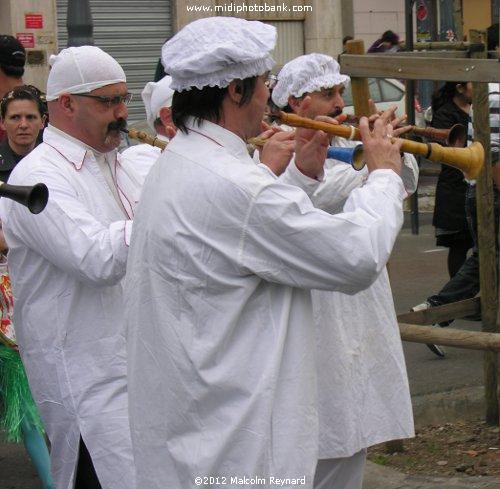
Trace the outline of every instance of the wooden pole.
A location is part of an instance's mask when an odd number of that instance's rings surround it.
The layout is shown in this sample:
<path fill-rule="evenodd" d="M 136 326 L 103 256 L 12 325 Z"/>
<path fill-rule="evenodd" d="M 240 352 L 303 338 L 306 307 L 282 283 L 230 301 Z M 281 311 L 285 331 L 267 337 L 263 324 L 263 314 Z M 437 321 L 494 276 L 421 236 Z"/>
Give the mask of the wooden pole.
<path fill-rule="evenodd" d="M 370 95 L 367 78 L 352 77 L 351 80 L 351 91 L 355 113 L 358 117 L 371 115 L 368 101 Z M 348 54 L 364 54 L 365 52 L 363 40 L 349 40 L 346 45 L 346 50 Z"/>
<path fill-rule="evenodd" d="M 486 353 L 493 353 L 500 350 L 500 334 L 460 330 L 452 328 L 437 328 L 433 326 L 427 326 L 399 323 L 401 338 L 404 341 L 414 342 L 428 344 L 435 344 L 461 348 L 486 351 Z"/>
<path fill-rule="evenodd" d="M 482 324 L 482 331 L 490 333 L 497 332 L 496 322 L 498 309 L 497 270 L 495 245 L 494 202 L 490 146 L 490 133 L 488 87 L 487 83 L 474 82 L 473 87 L 473 117 L 475 139 L 480 141 L 483 145 L 485 150 L 485 159 L 482 171 L 477 179 L 476 188 L 477 216 L 477 227 L 479 251 L 480 284 L 481 296 Z M 486 410 L 485 421 L 491 425 L 499 425 L 498 377 L 498 358 L 495 352 L 485 352 L 484 363 Z M 469 37 L 472 43 L 478 43 L 485 40 L 485 31 L 469 30 Z M 472 53 L 472 58 L 486 58 L 486 51 Z"/>

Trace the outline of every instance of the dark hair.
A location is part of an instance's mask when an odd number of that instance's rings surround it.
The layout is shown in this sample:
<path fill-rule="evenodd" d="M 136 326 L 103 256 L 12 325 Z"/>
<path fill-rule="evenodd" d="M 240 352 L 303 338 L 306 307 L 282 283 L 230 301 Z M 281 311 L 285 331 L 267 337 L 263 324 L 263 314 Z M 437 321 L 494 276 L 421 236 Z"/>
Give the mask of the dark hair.
<path fill-rule="evenodd" d="M 354 36 L 347 35 L 343 38 L 342 43 L 344 45 L 345 45 L 347 41 L 355 39 L 352 37 Z"/>
<path fill-rule="evenodd" d="M 174 92 L 172 104 L 172 120 L 175 126 L 184 133 L 188 132 L 186 125 L 188 117 L 194 117 L 197 124 L 200 125 L 203 119 L 219 122 L 222 115 L 222 103 L 228 92 L 228 88 L 210 87 L 206 87 L 200 89 L 194 88 L 180 92 Z M 239 105 L 241 107 L 247 104 L 251 99 L 254 93 L 257 80 L 257 76 L 239 80 L 242 98 Z"/>
<path fill-rule="evenodd" d="M 39 112 L 42 118 L 47 113 L 47 109 L 44 95 L 39 89 L 31 85 L 22 85 L 16 87 L 5 95 L 0 102 L 0 114 L 2 118 L 5 118 L 9 104 L 15 100 L 30 100 L 36 103 Z"/>
<path fill-rule="evenodd" d="M 499 24 L 498 22 L 488 27 L 487 32 L 487 50 L 490 51 L 494 51 L 496 47 L 500 45 L 499 34 Z"/>
<path fill-rule="evenodd" d="M 438 89 L 433 95 L 431 104 L 433 113 L 435 114 L 437 110 L 447 103 L 452 101 L 453 97 L 458 94 L 457 85 L 460 85 L 466 88 L 467 82 L 458 82 L 447 82 Z"/>
<path fill-rule="evenodd" d="M 15 37 L 8 35 L 0 35 L 0 68 L 7 76 L 15 78 L 21 78 L 24 73 L 24 67 L 26 60 L 26 54 L 25 49 L 19 41 Z"/>
<path fill-rule="evenodd" d="M 392 44 L 393 45 L 397 45 L 399 42 L 399 36 L 391 30 L 387 30 L 382 34 L 381 39 L 382 42 L 388 42 Z"/>

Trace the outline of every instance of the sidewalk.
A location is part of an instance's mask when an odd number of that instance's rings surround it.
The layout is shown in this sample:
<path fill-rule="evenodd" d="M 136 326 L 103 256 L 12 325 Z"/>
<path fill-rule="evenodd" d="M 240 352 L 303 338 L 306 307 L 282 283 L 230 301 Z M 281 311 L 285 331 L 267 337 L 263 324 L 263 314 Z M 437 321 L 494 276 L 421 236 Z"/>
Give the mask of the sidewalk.
<path fill-rule="evenodd" d="M 423 476 L 410 476 L 396 471 L 392 468 L 375 464 L 371 462 L 367 462 L 363 489 L 500 489 L 500 479 L 492 477 L 473 477 L 469 476 L 448 478 Z"/>

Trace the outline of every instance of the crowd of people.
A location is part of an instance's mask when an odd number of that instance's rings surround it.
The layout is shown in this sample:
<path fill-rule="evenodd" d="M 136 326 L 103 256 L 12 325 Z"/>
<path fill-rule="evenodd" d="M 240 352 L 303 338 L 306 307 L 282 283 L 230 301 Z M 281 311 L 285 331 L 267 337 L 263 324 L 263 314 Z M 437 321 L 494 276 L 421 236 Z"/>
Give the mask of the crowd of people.
<path fill-rule="evenodd" d="M 16 185 L 47 184 L 50 195 L 45 211 L 35 216 L 23 206 L 3 197 L 0 202 L 3 250 L 8 252 L 8 272 L 14 292 L 2 309 L 13 342 L 1 348 L 12 353 L 29 387 L 17 415 L 23 422 L 16 437 L 35 432 L 37 451 L 26 444 L 46 489 L 156 489 L 251 485 L 335 489 L 361 489 L 368 446 L 415 435 L 408 381 L 386 265 L 403 222 L 403 201 L 417 189 L 419 168 L 413 155 L 401 153 L 400 122 L 393 109 L 361 118 L 359 123 L 366 166 L 360 171 L 327 156 L 328 147 L 353 147 L 357 143 L 319 131 L 263 123 L 269 101 L 286 112 L 333 124 L 342 121 L 343 91 L 350 80 L 332 57 L 314 52 L 289 61 L 271 80 L 277 32 L 272 25 L 230 17 L 214 17 L 191 22 L 162 46 L 162 62 L 167 76 L 146 85 L 142 94 L 150 129 L 169 146 L 163 151 L 143 143 L 118 152 L 130 100 L 125 73 L 117 61 L 96 46 L 69 47 L 52 57 L 45 95 L 22 83 L 22 70 L 4 70 L 6 55 L 0 53 L 1 118 L 6 137 L 0 148 L 1 177 Z M 24 50 L 4 35 L 1 44 L 9 44 L 11 67 L 24 66 Z M 259 135 L 264 139 L 251 157 L 246 142 Z M 50 443 L 51 475 L 48 471 L 48 453 L 43 428 Z M 0 396 L 9 404 L 4 384 L 0 384 Z"/>

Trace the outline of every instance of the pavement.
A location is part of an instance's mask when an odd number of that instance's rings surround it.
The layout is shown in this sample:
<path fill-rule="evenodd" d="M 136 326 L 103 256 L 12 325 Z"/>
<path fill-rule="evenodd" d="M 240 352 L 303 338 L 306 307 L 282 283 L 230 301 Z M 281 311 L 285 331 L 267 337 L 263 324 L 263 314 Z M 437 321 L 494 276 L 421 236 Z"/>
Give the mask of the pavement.
<path fill-rule="evenodd" d="M 414 343 L 403 343 L 408 372 L 416 425 L 438 424 L 461 419 L 482 419 L 484 412 L 483 398 L 484 392 L 482 352 L 446 347 L 446 358 L 440 359 L 428 350 L 425 345 Z M 409 226 L 409 217 L 397 240 L 389 266 L 395 306 L 397 313 L 407 312 L 413 306 L 422 302 L 429 295 L 438 291 L 447 282 L 446 250 L 435 246 L 434 230 L 431 224 L 431 213 L 427 202 L 432 200 L 433 181 L 421 183 L 421 207 L 419 236 L 413 235 Z M 500 478 L 459 476 L 453 478 L 409 476 L 387 467 L 368 462 L 363 489 L 500 489 Z M 0 489 L 40 489 L 39 482 L 22 445 L 6 444 L 0 438 Z M 452 325 L 460 329 L 481 330 L 481 323 L 459 320 Z"/>

